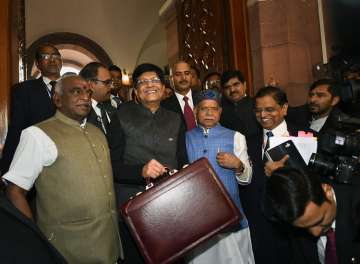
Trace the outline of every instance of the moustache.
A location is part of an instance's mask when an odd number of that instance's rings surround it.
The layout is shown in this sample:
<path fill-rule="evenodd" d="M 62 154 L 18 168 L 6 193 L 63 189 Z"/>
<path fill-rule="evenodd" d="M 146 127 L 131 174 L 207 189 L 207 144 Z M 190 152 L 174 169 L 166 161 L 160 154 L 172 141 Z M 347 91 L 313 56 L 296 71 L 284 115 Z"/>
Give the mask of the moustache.
<path fill-rule="evenodd" d="M 190 83 L 186 80 L 183 80 L 178 83 L 182 84 L 185 84 Z"/>

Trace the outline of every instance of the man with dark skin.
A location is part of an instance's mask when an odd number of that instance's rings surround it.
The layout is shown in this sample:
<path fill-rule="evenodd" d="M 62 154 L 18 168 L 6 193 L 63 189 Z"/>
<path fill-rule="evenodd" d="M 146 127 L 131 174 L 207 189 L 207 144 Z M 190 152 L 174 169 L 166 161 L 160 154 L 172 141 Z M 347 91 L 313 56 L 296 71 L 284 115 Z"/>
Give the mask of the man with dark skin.
<path fill-rule="evenodd" d="M 222 100 L 223 110 L 220 121 L 221 124 L 225 127 L 233 130 L 238 131 L 247 137 L 256 135 L 261 133 L 261 127 L 258 123 L 255 116 L 253 109 L 254 109 L 254 99 L 246 95 L 247 89 L 246 82 L 243 75 L 240 71 L 234 70 L 226 71 L 222 74 L 221 81 L 222 90 L 223 96 Z"/>
<path fill-rule="evenodd" d="M 22 130 L 32 125 L 48 118 L 54 114 L 55 108 L 51 100 L 51 96 L 55 83 L 59 78 L 62 65 L 61 55 L 56 47 L 50 44 L 44 44 L 39 46 L 35 54 L 36 64 L 41 73 L 41 77 L 34 80 L 28 80 L 15 85 L 12 90 L 10 109 L 10 121 L 7 136 L 4 147 L 3 154 L 1 161 L 1 173 L 4 174 L 8 170 L 20 138 L 20 134 Z"/>
<path fill-rule="evenodd" d="M 134 83 L 136 95 L 138 99 L 138 103 L 132 102 L 125 102 L 116 113 L 121 126 L 120 130 L 117 134 L 120 141 L 122 150 L 119 155 L 113 157 L 117 160 L 113 160 L 114 168 L 115 181 L 120 184 L 119 191 L 120 203 L 123 203 L 140 191 L 145 191 L 146 181 L 154 179 L 160 176 L 166 172 L 166 168 L 175 169 L 181 168 L 187 161 L 185 142 L 184 127 L 180 117 L 175 113 L 165 109 L 160 105 L 165 87 L 164 85 L 165 81 L 163 72 L 160 68 L 152 64 L 144 63 L 136 67 L 132 75 Z M 143 260 L 125 224 L 120 221 L 120 230 L 121 234 L 124 239 L 125 263 L 143 263 Z"/>
<path fill-rule="evenodd" d="M 36 201 L 36 221 L 39 227 L 48 239 L 64 256 L 69 263 L 77 263 L 81 262 L 90 263 L 116 263 L 121 253 L 121 244 L 118 233 L 117 217 L 109 150 L 105 136 L 93 125 L 86 122 L 86 117 L 90 110 L 92 91 L 85 80 L 78 76 L 70 76 L 60 80 L 55 87 L 54 102 L 58 110 L 53 117 L 26 129 L 22 133 L 19 145 L 10 169 L 3 178 L 9 182 L 7 189 L 7 195 L 13 204 L 28 218 L 35 219 L 26 198 L 27 192 L 35 185 L 37 190 Z M 77 227 L 73 228 L 75 222 Z"/>
<path fill-rule="evenodd" d="M 193 112 L 195 95 L 191 89 L 191 85 L 193 76 L 191 72 L 191 67 L 187 62 L 183 61 L 179 61 L 175 63 L 172 69 L 173 79 L 175 94 L 168 98 L 162 101 L 161 105 L 165 108 L 171 111 L 178 113 L 182 117 L 183 122 L 186 126 L 187 130 L 193 129 L 196 125 L 195 117 Z"/>

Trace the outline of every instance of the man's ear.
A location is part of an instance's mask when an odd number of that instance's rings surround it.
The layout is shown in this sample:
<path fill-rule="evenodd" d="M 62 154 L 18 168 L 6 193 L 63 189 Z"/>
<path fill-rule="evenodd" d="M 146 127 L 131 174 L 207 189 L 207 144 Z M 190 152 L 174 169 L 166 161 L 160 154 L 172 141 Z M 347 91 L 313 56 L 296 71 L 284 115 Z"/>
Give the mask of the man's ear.
<path fill-rule="evenodd" d="M 338 96 L 334 96 L 332 99 L 331 105 L 333 106 L 337 105 L 340 101 L 340 97 Z"/>
<path fill-rule="evenodd" d="M 287 115 L 288 107 L 288 103 L 286 103 L 282 106 L 282 110 L 285 117 Z"/>
<path fill-rule="evenodd" d="M 197 116 L 198 108 L 198 106 L 194 106 L 193 113 L 194 111 L 195 118 Z"/>
<path fill-rule="evenodd" d="M 247 91 L 247 85 L 246 81 L 243 82 L 244 89 L 245 95 Z"/>
<path fill-rule="evenodd" d="M 55 104 L 56 108 L 60 108 L 62 104 L 61 99 L 61 97 L 56 91 L 53 95 L 52 99 L 54 104 Z"/>

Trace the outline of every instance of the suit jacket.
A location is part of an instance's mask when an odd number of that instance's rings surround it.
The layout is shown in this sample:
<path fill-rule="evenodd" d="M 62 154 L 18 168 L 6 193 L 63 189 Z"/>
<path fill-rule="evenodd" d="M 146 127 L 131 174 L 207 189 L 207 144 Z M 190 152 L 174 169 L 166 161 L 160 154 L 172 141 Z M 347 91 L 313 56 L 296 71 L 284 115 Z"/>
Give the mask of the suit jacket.
<path fill-rule="evenodd" d="M 240 196 L 245 214 L 248 219 L 254 254 L 256 264 L 269 263 L 282 263 L 287 264 L 291 263 L 292 253 L 291 255 L 292 238 L 289 234 L 290 230 L 276 223 L 274 223 L 267 219 L 264 213 L 262 201 L 264 196 L 266 178 L 264 170 L 264 163 L 262 159 L 262 150 L 263 136 L 261 132 L 260 134 L 247 138 L 248 153 L 253 165 L 253 175 L 251 183 L 249 185 L 243 186 L 239 185 Z M 297 131 L 302 130 L 291 124 L 287 124 L 288 130 L 290 135 L 296 135 Z"/>
<path fill-rule="evenodd" d="M 355 179 L 357 183 L 349 185 L 332 184 L 335 192 L 337 206 L 336 225 L 335 229 L 336 243 L 336 247 L 339 264 L 356 263 L 360 263 L 360 191 L 359 193 L 360 185 L 360 179 Z M 296 240 L 297 252 L 294 263 L 300 264 L 315 263 L 319 263 L 317 244 L 318 238 L 310 237 L 312 238 L 304 238 L 300 240 Z"/>
<path fill-rule="evenodd" d="M 37 226 L 31 220 L 26 217 L 15 207 L 11 203 L 4 195 L 0 194 L 0 262 L 3 263 L 19 264 L 26 263 L 67 263 L 65 259 L 60 254 L 48 241 L 46 237 L 41 232 Z"/>
<path fill-rule="evenodd" d="M 309 109 L 307 104 L 304 105 L 296 107 L 289 107 L 288 112 L 287 118 L 285 119 L 291 123 L 304 128 L 310 130 L 310 124 L 312 119 L 312 115 Z M 347 117 L 338 107 L 334 107 L 331 111 L 328 117 L 323 126 L 319 132 L 315 132 L 315 134 L 321 134 L 329 130 L 340 129 L 338 121 L 339 117 L 345 118 Z"/>
<path fill-rule="evenodd" d="M 223 97 L 222 100 L 222 112 L 220 122 L 224 127 L 237 131 L 241 133 L 246 137 L 254 136 L 262 133 L 262 129 L 258 122 L 257 123 L 256 117 L 254 111 L 254 99 L 250 97 L 246 97 L 242 99 L 236 103 L 230 102 L 227 98 Z"/>
<path fill-rule="evenodd" d="M 50 98 L 48 92 L 48 88 L 41 78 L 38 79 L 25 81 L 15 85 L 12 90 L 10 109 L 10 119 L 7 137 L 5 142 L 1 164 L 1 173 L 3 174 L 7 172 L 20 139 L 21 131 L 26 128 L 49 118 L 55 114 L 55 107 Z"/>
<path fill-rule="evenodd" d="M 173 94 L 173 95 L 166 99 L 161 102 L 161 106 L 166 109 L 174 112 L 180 115 L 182 121 L 185 128 L 187 127 L 183 112 L 179 102 L 175 94 Z M 192 92 L 192 97 L 194 105 L 194 108 L 197 102 L 197 93 Z"/>

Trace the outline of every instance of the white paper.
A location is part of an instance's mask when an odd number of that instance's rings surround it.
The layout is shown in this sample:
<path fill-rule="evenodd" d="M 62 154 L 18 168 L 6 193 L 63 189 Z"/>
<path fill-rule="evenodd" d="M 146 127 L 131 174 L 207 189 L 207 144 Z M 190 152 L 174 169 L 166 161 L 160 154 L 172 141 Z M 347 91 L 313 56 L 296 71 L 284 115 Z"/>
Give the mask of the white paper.
<path fill-rule="evenodd" d="M 317 138 L 315 137 L 280 137 L 274 136 L 269 138 L 270 140 L 269 145 L 269 149 L 273 148 L 281 144 L 286 141 L 291 140 L 292 140 L 307 165 L 309 161 L 312 154 L 317 152 Z"/>

